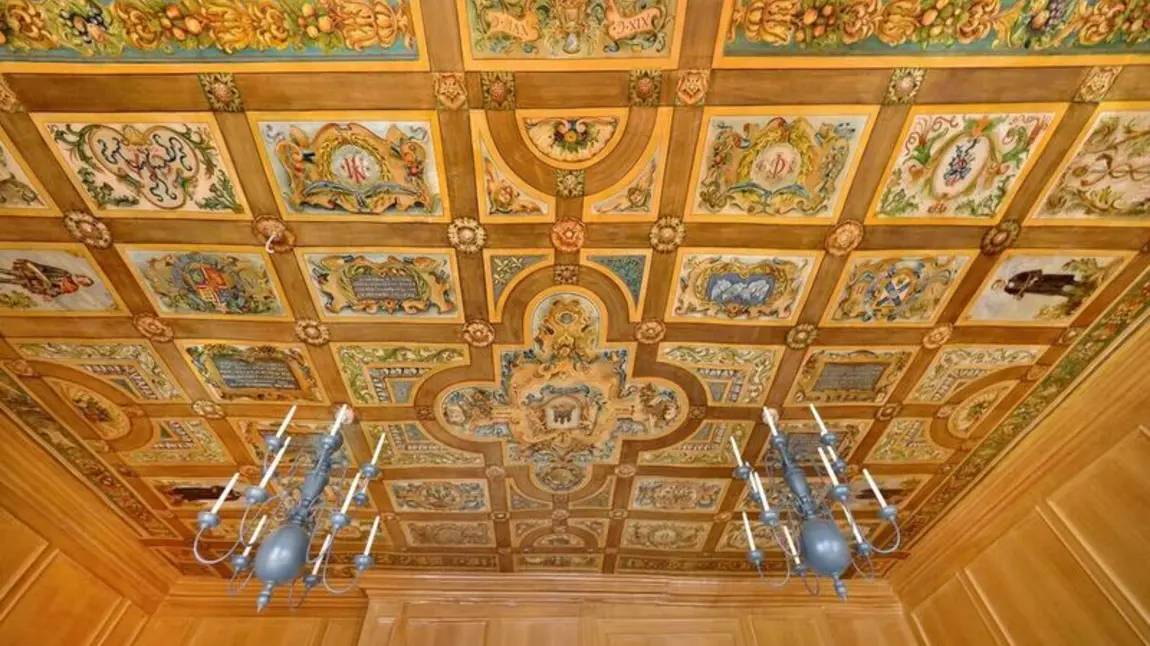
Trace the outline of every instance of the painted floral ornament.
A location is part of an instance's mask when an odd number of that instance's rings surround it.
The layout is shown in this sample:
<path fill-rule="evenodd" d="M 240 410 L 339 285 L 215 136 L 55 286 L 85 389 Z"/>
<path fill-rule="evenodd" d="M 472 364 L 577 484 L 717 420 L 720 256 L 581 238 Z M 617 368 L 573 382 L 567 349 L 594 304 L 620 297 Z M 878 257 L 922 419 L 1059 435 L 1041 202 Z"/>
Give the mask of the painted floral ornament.
<path fill-rule="evenodd" d="M 20 359 L 8 359 L 0 361 L 0 365 L 14 376 L 26 378 L 32 378 L 38 376 L 37 372 L 26 360 Z"/>
<path fill-rule="evenodd" d="M 817 328 L 812 324 L 808 323 L 804 323 L 796 326 L 787 332 L 785 339 L 786 346 L 790 349 L 795 350 L 803 350 L 810 346 L 817 337 Z"/>
<path fill-rule="evenodd" d="M 464 341 L 473 347 L 486 347 L 492 344 L 495 338 L 495 331 L 491 324 L 486 321 L 477 319 L 466 322 L 463 327 L 461 335 Z"/>
<path fill-rule="evenodd" d="M 485 468 L 485 474 L 488 479 L 500 479 L 506 477 L 506 470 L 501 465 L 491 465 Z"/>
<path fill-rule="evenodd" d="M 895 403 L 891 403 L 882 406 L 875 414 L 875 419 L 879 421 L 889 421 L 898 415 L 902 409 L 902 405 Z"/>
<path fill-rule="evenodd" d="M 830 231 L 825 238 L 824 245 L 827 252 L 834 256 L 840 257 L 848 254 L 860 245 L 864 236 L 864 227 L 862 223 L 854 220 L 848 220 L 841 223 Z"/>
<path fill-rule="evenodd" d="M 569 264 L 556 264 L 553 269 L 553 283 L 559 285 L 573 285 L 578 283 L 579 277 L 579 265 Z"/>
<path fill-rule="evenodd" d="M 330 340 L 330 332 L 327 326 L 314 319 L 301 319 L 295 323 L 295 332 L 298 339 L 303 342 L 309 345 L 318 347 L 327 344 Z"/>
<path fill-rule="evenodd" d="M 73 238 L 89 247 L 101 249 L 111 248 L 113 242 L 110 230 L 102 221 L 88 213 L 81 211 L 69 211 L 64 214 L 64 224 L 69 233 Z"/>
<path fill-rule="evenodd" d="M 234 75 L 230 73 L 203 73 L 199 75 L 200 85 L 209 104 L 213 111 L 222 112 L 243 112 L 244 106 Z"/>
<path fill-rule="evenodd" d="M 446 72 L 434 74 L 434 89 L 438 107 L 448 110 L 459 110 L 466 107 L 468 98 L 465 85 L 465 75 L 461 72 Z"/>
<path fill-rule="evenodd" d="M 552 227 L 550 237 L 552 244 L 558 251 L 571 253 L 576 252 L 582 247 L 585 240 L 586 228 L 582 221 L 572 218 L 561 218 Z"/>
<path fill-rule="evenodd" d="M 1021 231 L 1021 225 L 1017 222 L 1008 220 L 999 223 L 987 230 L 982 239 L 980 247 L 983 254 L 990 256 L 998 255 L 1013 244 Z"/>
<path fill-rule="evenodd" d="M 682 243 L 685 237 L 685 226 L 682 220 L 678 218 L 667 216 L 659 219 L 653 224 L 650 230 L 649 237 L 652 248 L 659 253 L 669 253 L 675 251 Z"/>
<path fill-rule="evenodd" d="M 922 84 L 926 74 L 926 70 L 922 68 L 898 68 L 892 72 L 884 102 L 888 104 L 907 104 L 913 102 Z"/>
<path fill-rule="evenodd" d="M 486 231 L 478 221 L 472 218 L 457 218 L 449 224 L 447 233 L 449 242 L 454 248 L 462 253 L 477 253 L 485 246 L 487 238 Z"/>
<path fill-rule="evenodd" d="M 154 342 L 161 343 L 166 343 L 172 341 L 174 336 L 172 328 L 157 316 L 145 313 L 141 313 L 133 316 L 133 325 L 144 337 Z"/>
<path fill-rule="evenodd" d="M 222 419 L 226 416 L 225 412 L 220 406 L 213 402 L 205 400 L 198 400 L 192 403 L 192 409 L 195 414 L 210 419 Z"/>
<path fill-rule="evenodd" d="M 635 337 L 638 342 L 645 344 L 653 344 L 659 342 L 664 338 L 666 331 L 665 325 L 660 321 L 652 319 L 646 319 L 635 324 Z"/>
<path fill-rule="evenodd" d="M 922 346 L 927 349 L 937 349 L 947 342 L 950 338 L 953 331 L 953 325 L 949 323 L 944 323 L 934 328 L 924 336 L 921 342 Z"/>
<path fill-rule="evenodd" d="M 615 466 L 614 473 L 617 477 L 624 478 L 631 478 L 636 474 L 637 470 L 634 465 L 626 464 Z"/>

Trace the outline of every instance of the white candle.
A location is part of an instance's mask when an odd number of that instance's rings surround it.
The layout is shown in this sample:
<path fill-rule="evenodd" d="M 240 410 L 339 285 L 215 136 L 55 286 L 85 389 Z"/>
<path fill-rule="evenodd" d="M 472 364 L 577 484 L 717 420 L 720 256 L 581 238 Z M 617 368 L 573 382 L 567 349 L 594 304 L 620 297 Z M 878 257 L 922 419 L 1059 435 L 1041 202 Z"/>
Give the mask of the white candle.
<path fill-rule="evenodd" d="M 367 543 L 363 552 L 364 555 L 368 555 L 370 551 L 377 534 L 380 523 L 380 518 L 378 515 L 374 521 Z"/>
<path fill-rule="evenodd" d="M 244 557 L 249 555 L 267 520 L 267 515 L 262 515 L 247 545 L 243 551 Z"/>
<path fill-rule="evenodd" d="M 347 408 L 347 404 L 343 404 L 339 410 L 337 414 L 336 418 L 331 427 L 329 435 L 334 436 L 338 431 Z"/>
<path fill-rule="evenodd" d="M 769 408 L 764 406 L 763 411 L 763 417 L 767 422 L 770 428 L 772 436 L 778 436 L 778 430 L 773 416 Z"/>
<path fill-rule="evenodd" d="M 346 514 L 359 483 L 361 473 L 357 472 L 354 477 L 344 501 L 340 512 Z"/>
<path fill-rule="evenodd" d="M 280 450 L 276 455 L 272 463 L 268 469 L 264 474 L 259 484 L 259 489 L 264 489 L 267 485 L 290 444 L 292 438 L 289 436 L 284 442 Z"/>
<path fill-rule="evenodd" d="M 296 411 L 297 407 L 296 405 L 293 405 L 286 416 L 278 429 L 276 433 L 276 437 L 278 438 L 283 436 Z"/>
<path fill-rule="evenodd" d="M 831 480 L 832 486 L 837 486 L 839 483 L 837 477 L 825 452 L 824 451 L 824 447 L 818 445 L 817 450 L 823 464 Z"/>
<path fill-rule="evenodd" d="M 381 429 L 381 437 L 380 437 L 371 460 L 371 464 L 376 465 L 379 458 L 385 441 L 386 435 Z"/>
<path fill-rule="evenodd" d="M 736 464 L 741 466 L 743 463 L 739 450 L 737 442 L 733 435 L 729 437 L 729 439 L 732 447 L 732 451 L 736 460 Z"/>
<path fill-rule="evenodd" d="M 323 558 L 331 544 L 333 539 L 333 535 L 328 533 L 313 566 L 312 575 L 317 575 L 323 563 Z"/>
<path fill-rule="evenodd" d="M 829 432 L 821 417 L 812 403 L 810 403 L 809 406 L 817 423 L 820 428 L 820 435 L 824 435 Z"/>
<path fill-rule="evenodd" d="M 741 513 L 745 532 L 748 544 L 748 549 L 752 551 L 756 549 L 753 537 L 751 526 L 745 511 Z"/>
<path fill-rule="evenodd" d="M 753 490 L 757 492 L 760 498 L 764 510 L 769 510 L 769 506 L 767 502 L 767 498 L 759 476 L 757 472 L 752 471 L 752 481 Z"/>
<path fill-rule="evenodd" d="M 828 444 L 825 448 L 832 462 L 838 460 L 838 458 L 834 451 L 833 447 Z"/>
<path fill-rule="evenodd" d="M 801 562 L 799 554 L 795 546 L 795 544 L 787 526 L 783 525 L 782 527 L 786 541 L 796 564 Z"/>
<path fill-rule="evenodd" d="M 857 525 L 848 507 L 844 504 L 839 503 L 843 510 L 857 542 L 861 544 L 863 542 L 863 538 Z"/>
<path fill-rule="evenodd" d="M 232 477 L 223 491 L 211 509 L 211 513 L 214 514 L 218 513 L 222 505 L 237 482 L 240 474 L 237 472 Z"/>
<path fill-rule="evenodd" d="M 863 473 L 868 483 L 878 502 L 880 507 L 886 507 L 887 505 L 885 500 L 879 488 L 867 469 L 863 468 Z"/>

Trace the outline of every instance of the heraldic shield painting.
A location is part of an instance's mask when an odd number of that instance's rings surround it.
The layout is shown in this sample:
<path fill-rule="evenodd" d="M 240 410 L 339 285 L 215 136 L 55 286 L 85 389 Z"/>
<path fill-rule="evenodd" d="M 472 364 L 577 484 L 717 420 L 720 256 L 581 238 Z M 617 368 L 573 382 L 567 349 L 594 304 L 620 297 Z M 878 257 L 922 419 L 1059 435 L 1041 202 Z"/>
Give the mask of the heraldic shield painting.
<path fill-rule="evenodd" d="M 891 538 L 860 470 L 869 470 L 886 499 L 899 505 L 904 549 L 874 559 L 880 577 L 895 572 L 952 509 L 1146 322 L 1150 301 L 1150 25 L 1145 3 L 928 0 L 286 0 L 185 2 L 10 0 L 0 7 L 0 421 L 81 479 L 147 547 L 185 575 L 228 577 L 227 563 L 202 568 L 189 555 L 197 519 L 239 470 L 242 485 L 259 481 L 266 437 L 294 405 L 293 446 L 316 441 L 343 403 L 354 411 L 342 455 L 366 462 L 382 437 L 379 477 L 333 549 L 341 577 L 379 514 L 378 567 L 420 571 L 561 572 L 753 577 L 739 512 L 758 509 L 732 474 L 731 444 L 756 464 L 773 459 L 760 410 L 775 409 L 799 462 L 821 492 L 813 402 L 838 438 L 859 527 L 879 545 Z M 204 544 L 227 549 L 236 524 L 228 522 Z M 223 502 L 225 521 L 243 515 L 242 495 Z M 768 570 L 784 568 L 781 552 L 766 553 Z"/>

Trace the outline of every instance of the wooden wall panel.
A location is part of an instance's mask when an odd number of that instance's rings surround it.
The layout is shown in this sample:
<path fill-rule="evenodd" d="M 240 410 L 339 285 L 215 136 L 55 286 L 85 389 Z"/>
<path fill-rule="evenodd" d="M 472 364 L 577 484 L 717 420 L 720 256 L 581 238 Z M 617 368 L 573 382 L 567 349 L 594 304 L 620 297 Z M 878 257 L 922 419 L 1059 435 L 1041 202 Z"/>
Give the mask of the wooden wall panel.
<path fill-rule="evenodd" d="M 1142 643 L 1135 632 L 1042 518 L 1035 512 L 966 567 L 972 583 L 987 604 L 996 620 L 1013 644 L 1074 645 L 1090 642 L 1118 645 Z"/>
<path fill-rule="evenodd" d="M 60 550 L 49 540 L 5 508 L 0 506 L 0 637 L 0 644 L 35 644 L 41 646 L 120 646 L 131 643 L 146 619 L 146 613 L 94 574 Z M 4 498 L 4 503 L 11 504 L 12 500 Z"/>
<path fill-rule="evenodd" d="M 914 619 L 920 642 L 934 646 L 975 643 L 1044 644 L 1150 644 L 1150 562 L 1143 556 L 1150 547 L 1150 481 L 1144 466 L 1150 459 L 1150 404 L 1145 385 L 1150 379 L 1150 326 L 1142 326 L 1120 350 L 1083 382 L 916 546 L 915 554 L 895 567 L 892 584 Z"/>
<path fill-rule="evenodd" d="M 370 600 L 358 646 L 437 646 L 441 644 L 480 646 L 810 646 L 853 644 L 904 646 L 914 642 L 898 602 L 884 582 L 853 581 L 851 601 L 843 602 L 829 594 L 812 598 L 804 588 L 770 589 L 755 581 L 678 579 L 672 577 L 527 575 L 406 575 L 395 573 L 366 576 L 363 589 Z"/>
<path fill-rule="evenodd" d="M 0 552 L 0 599 L 4 596 L 44 551 L 48 546 L 48 541 L 14 517 L 5 509 L 0 506 L 0 541 L 5 547 Z"/>
<path fill-rule="evenodd" d="M 44 646 L 71 646 L 99 643 L 97 638 L 122 599 L 117 594 L 69 558 L 54 550 L 49 556 L 42 569 L 35 571 L 30 579 L 12 589 L 9 609 L 0 623 L 0 644 L 38 644 Z"/>
<path fill-rule="evenodd" d="M 755 646 L 820 646 L 824 644 L 825 634 L 825 629 L 818 617 L 798 615 L 794 616 L 759 616 L 751 617 L 749 621 Z"/>
<path fill-rule="evenodd" d="M 913 611 L 913 619 L 925 641 L 932 646 L 966 646 L 972 644 L 1000 644 L 997 634 L 987 622 L 980 602 L 970 594 L 959 575 L 948 581 Z"/>
<path fill-rule="evenodd" d="M 480 645 L 486 643 L 486 637 L 488 622 L 480 619 L 465 619 L 461 620 L 445 619 L 416 619 L 407 623 L 404 635 L 407 644 L 419 644 L 427 646 L 452 646 L 458 644 L 473 644 Z"/>
<path fill-rule="evenodd" d="M 597 645 L 608 646 L 752 646 L 744 639 L 740 623 L 734 619 L 668 619 L 605 620 L 598 622 L 596 628 Z"/>
<path fill-rule="evenodd" d="M 577 618 L 549 617 L 531 617 L 529 618 L 507 618 L 499 620 L 496 633 L 497 637 L 493 642 L 493 646 L 519 646 L 523 645 L 540 646 L 582 646 L 582 621 Z"/>
<path fill-rule="evenodd" d="M 266 644 L 275 644 L 279 646 L 314 646 L 316 642 L 324 633 L 323 619 L 314 618 L 232 618 L 206 618 L 200 620 L 181 646 L 252 646 Z"/>
<path fill-rule="evenodd" d="M 1143 431 L 1133 433 L 1112 450 L 1052 495 L 1049 502 L 1054 512 L 1065 524 L 1104 573 L 1133 605 L 1143 623 L 1150 622 L 1150 569 L 1147 565 L 1146 552 L 1150 544 L 1150 478 L 1147 474 L 1147 466 L 1150 462 L 1150 434 Z"/>
<path fill-rule="evenodd" d="M 902 615 L 883 615 L 861 614 L 856 616 L 829 616 L 826 621 L 828 638 L 825 643 L 837 646 L 868 646 L 879 644 L 886 646 L 911 646 L 915 642 Z"/>

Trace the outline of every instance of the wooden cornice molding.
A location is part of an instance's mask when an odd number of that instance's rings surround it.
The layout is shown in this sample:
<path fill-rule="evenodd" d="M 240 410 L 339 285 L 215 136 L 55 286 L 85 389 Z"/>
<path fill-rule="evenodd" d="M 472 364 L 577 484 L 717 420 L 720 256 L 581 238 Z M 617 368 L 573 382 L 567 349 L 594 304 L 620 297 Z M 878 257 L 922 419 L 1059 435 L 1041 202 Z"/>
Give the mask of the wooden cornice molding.
<path fill-rule="evenodd" d="M 893 588 L 907 608 L 914 607 L 963 566 L 1008 531 L 1045 498 L 1150 418 L 1150 398 L 1146 398 L 1146 384 L 1150 382 L 1150 326 L 1143 325 L 1091 374 L 1073 389 L 1064 400 L 1005 456 L 975 488 L 950 510 L 934 528 L 916 545 L 910 557 L 894 566 L 890 579 Z"/>
<path fill-rule="evenodd" d="M 609 603 L 751 609 L 756 608 L 793 608 L 820 609 L 837 614 L 887 612 L 901 615 L 902 608 L 887 581 L 849 581 L 849 601 L 839 601 L 827 587 L 818 598 L 810 595 L 800 581 L 779 589 L 767 587 L 762 581 L 747 579 L 687 578 L 621 575 L 512 573 L 473 574 L 461 573 L 425 574 L 394 572 L 374 572 L 362 577 L 359 590 L 340 597 L 316 590 L 298 612 L 286 608 L 286 590 L 279 590 L 263 616 L 363 617 L 368 605 L 439 602 L 468 604 L 526 602 L 537 604 Z M 260 587 L 253 584 L 236 596 L 228 595 L 224 580 L 185 576 L 177 581 L 155 615 L 160 616 L 255 616 L 255 599 Z"/>
<path fill-rule="evenodd" d="M 725 607 L 784 606 L 821 607 L 838 612 L 885 610 L 901 613 L 901 607 L 888 583 L 881 580 L 853 580 L 848 583 L 849 601 L 840 601 L 826 585 L 821 596 L 813 597 L 798 580 L 782 588 L 773 588 L 756 579 L 691 578 L 630 575 L 516 573 L 484 574 L 408 574 L 377 572 L 366 575 L 361 582 L 361 589 L 371 601 L 383 600 L 396 601 L 414 600 L 470 603 L 510 601 L 528 599 L 540 603 L 555 602 L 572 603 L 589 602 L 636 603 L 673 606 L 682 605 Z"/>
<path fill-rule="evenodd" d="M 146 612 L 152 612 L 160 603 L 179 574 L 169 563 L 146 548 L 122 519 L 109 509 L 108 505 L 40 448 L 1 411 L 0 433 L 5 439 L 0 445 L 0 497 L 5 508 L 67 555 Z"/>
<path fill-rule="evenodd" d="M 337 597 L 321 589 L 312 590 L 302 608 L 295 610 L 287 608 L 288 589 L 284 588 L 277 589 L 269 606 L 261 613 L 256 612 L 256 598 L 261 588 L 257 580 L 250 581 L 246 588 L 237 594 L 228 594 L 226 580 L 218 578 L 183 576 L 175 582 L 163 602 L 155 612 L 155 616 L 203 617 L 288 616 L 297 616 L 339 618 L 362 618 L 369 602 L 363 592 L 357 590 Z"/>

